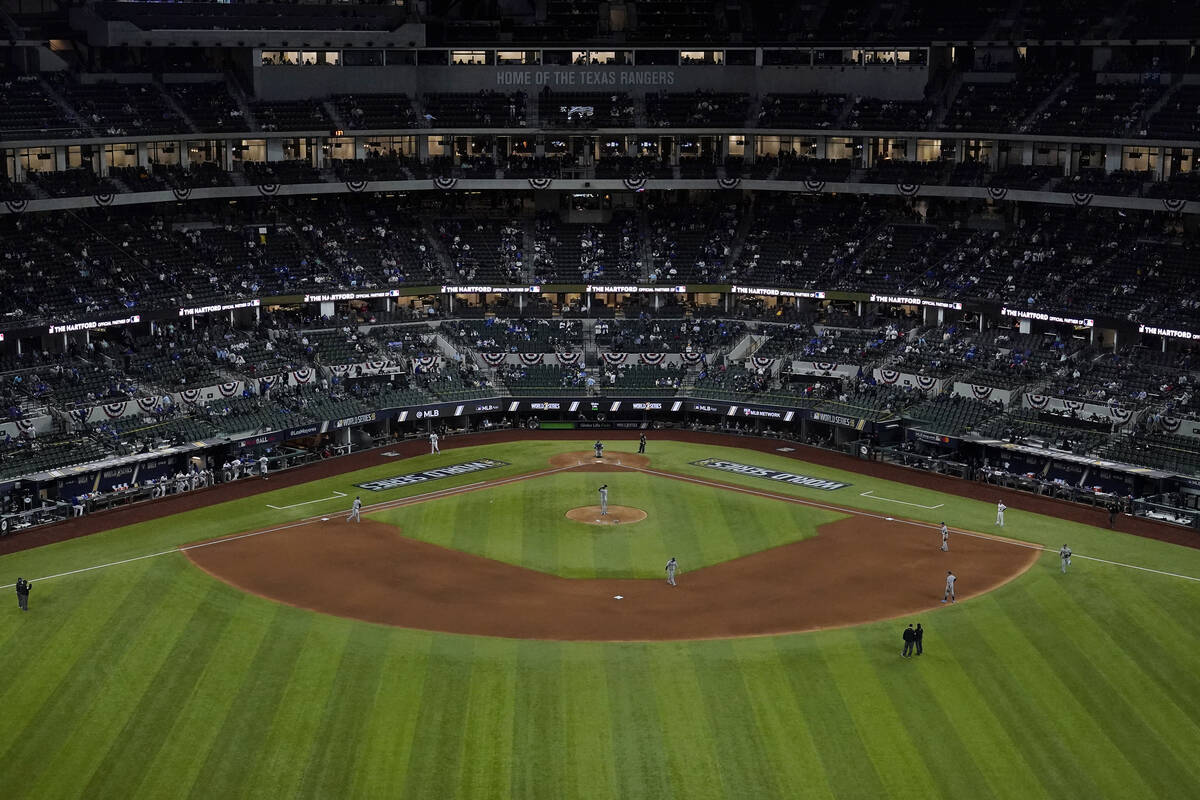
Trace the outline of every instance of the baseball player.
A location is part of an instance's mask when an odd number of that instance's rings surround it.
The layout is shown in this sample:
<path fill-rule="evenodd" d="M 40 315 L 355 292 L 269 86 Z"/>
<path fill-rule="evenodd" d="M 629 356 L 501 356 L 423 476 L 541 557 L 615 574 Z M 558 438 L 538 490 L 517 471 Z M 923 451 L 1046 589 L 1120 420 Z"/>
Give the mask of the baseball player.
<path fill-rule="evenodd" d="M 435 432 L 431 432 L 429 439 L 431 446 L 431 454 L 440 454 L 440 451 L 438 443 L 438 436 Z"/>
<path fill-rule="evenodd" d="M 642 433 L 639 438 L 639 445 L 638 454 L 644 454 L 647 442 L 646 434 Z"/>
<path fill-rule="evenodd" d="M 268 456 L 264 453 L 259 457 L 259 474 L 264 480 L 267 479 L 268 473 Z"/>
<path fill-rule="evenodd" d="M 1061 566 L 1061 571 L 1065 574 L 1071 563 L 1072 550 L 1065 543 L 1059 551 Z"/>
<path fill-rule="evenodd" d="M 667 583 L 672 586 L 677 586 L 675 577 L 678 566 L 677 561 L 675 557 L 671 557 L 665 566 L 665 570 L 667 574 Z"/>
<path fill-rule="evenodd" d="M 952 571 L 947 570 L 946 585 L 944 596 L 941 602 L 946 603 L 948 598 L 951 603 L 956 603 L 955 594 L 955 588 L 956 576 Z"/>
<path fill-rule="evenodd" d="M 948 552 L 948 548 L 949 532 L 946 523 L 943 521 L 940 528 L 941 538 L 941 543 L 940 550 L 944 552 Z"/>
<path fill-rule="evenodd" d="M 361 518 L 360 514 L 361 510 L 361 500 L 359 496 L 356 496 L 353 502 L 351 511 L 348 517 L 348 521 L 352 519 L 357 522 L 361 522 Z"/>
<path fill-rule="evenodd" d="M 603 458 L 603 452 L 604 446 L 601 441 L 596 441 L 594 445 L 594 456 L 597 460 Z"/>
<path fill-rule="evenodd" d="M 1003 527 L 1005 524 L 1005 512 L 1007 507 L 1002 501 L 998 501 L 997 508 L 997 515 L 995 524 Z"/>
<path fill-rule="evenodd" d="M 608 489 L 607 484 L 601 486 L 598 490 L 600 497 L 600 514 L 603 516 L 608 514 L 607 508 L 608 504 Z"/>

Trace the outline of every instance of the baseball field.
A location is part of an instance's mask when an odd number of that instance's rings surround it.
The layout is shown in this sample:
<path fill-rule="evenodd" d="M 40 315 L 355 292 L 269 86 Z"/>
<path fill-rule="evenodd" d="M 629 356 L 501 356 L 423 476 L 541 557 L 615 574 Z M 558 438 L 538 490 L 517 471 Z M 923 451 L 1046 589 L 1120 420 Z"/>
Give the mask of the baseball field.
<path fill-rule="evenodd" d="M 643 459 L 635 441 L 612 439 L 601 462 L 591 458 L 590 441 L 567 436 L 515 442 L 500 436 L 444 441 L 441 455 L 415 454 L 409 445 L 85 520 L 108 530 L 15 552 L 13 536 L 0 551 L 0 579 L 7 606 L 0 614 L 0 791 L 12 798 L 796 798 L 1195 798 L 1200 783 L 1200 550 L 1106 529 L 1106 517 L 1064 509 L 1070 520 L 1032 512 L 1053 504 L 1010 494 L 1005 527 L 994 525 L 997 495 L 987 487 L 881 477 L 881 470 L 770 441 L 652 439 Z M 923 656 L 901 658 L 901 631 L 910 621 L 926 628 Z M 34 581 L 28 613 L 19 613 L 11 584 L 20 576 Z M 958 603 L 941 604 L 947 569 L 957 574 Z M 663 565 L 674 556 L 680 565 L 676 587 L 667 586 Z M 1076 554 L 1064 575 L 1057 551 L 1065 541 Z M 355 495 L 363 498 L 362 522 L 345 519 Z M 939 551 L 941 520 L 951 527 L 950 552 Z M 599 513 L 599 486 L 608 486 L 608 514 Z"/>

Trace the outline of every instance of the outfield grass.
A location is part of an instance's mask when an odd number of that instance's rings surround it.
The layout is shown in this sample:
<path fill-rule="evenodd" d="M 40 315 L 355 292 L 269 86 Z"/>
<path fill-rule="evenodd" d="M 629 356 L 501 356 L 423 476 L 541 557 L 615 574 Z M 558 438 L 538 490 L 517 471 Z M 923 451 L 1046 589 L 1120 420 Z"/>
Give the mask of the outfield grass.
<path fill-rule="evenodd" d="M 1022 577 L 987 595 L 927 614 L 926 655 L 909 661 L 899 659 L 899 626 L 889 622 L 801 635 L 718 641 L 625 644 L 516 641 L 394 629 L 315 614 L 248 596 L 202 573 L 176 554 L 35 584 L 30 614 L 18 614 L 11 593 L 0 623 L 5 669 L 0 688 L 0 784 L 6 796 L 25 798 L 299 797 L 674 798 L 1193 798 L 1200 791 L 1200 583 L 1083 560 L 1065 577 L 1049 553 Z M 2 582 L 124 558 L 223 533 L 276 524 L 287 516 L 262 507 L 325 496 L 363 478 L 356 474 L 140 526 L 0 558 Z M 945 503 L 950 524 L 990 530 L 992 506 L 751 452 L 652 442 L 654 465 L 725 481 L 765 484 L 686 464 L 711 455 L 853 482 L 850 489 L 812 493 L 813 499 L 869 507 L 862 490 L 927 504 Z M 1057 546 L 1065 531 L 1078 552 L 1200 576 L 1200 552 L 1022 513 L 1017 509 L 1005 533 Z M 464 450 L 383 465 L 370 478 L 487 455 L 514 463 L 509 473 L 538 468 L 552 452 L 579 448 L 578 441 Z M 624 552 L 593 552 L 593 569 L 620 568 Z M 368 498 L 372 501 L 454 485 L 448 480 Z M 806 490 L 770 483 L 770 490 L 803 494 Z"/>

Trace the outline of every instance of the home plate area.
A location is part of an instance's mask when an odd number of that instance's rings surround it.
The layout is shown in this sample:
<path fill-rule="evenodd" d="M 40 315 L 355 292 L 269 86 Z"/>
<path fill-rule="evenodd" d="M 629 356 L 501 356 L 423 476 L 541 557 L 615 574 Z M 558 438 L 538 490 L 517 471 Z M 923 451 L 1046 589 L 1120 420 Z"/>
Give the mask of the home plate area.
<path fill-rule="evenodd" d="M 647 518 L 647 513 L 643 510 L 637 508 L 615 505 L 609 505 L 607 515 L 602 515 L 600 506 L 592 505 L 570 509 L 565 516 L 573 521 L 596 525 L 610 525 L 639 522 Z"/>

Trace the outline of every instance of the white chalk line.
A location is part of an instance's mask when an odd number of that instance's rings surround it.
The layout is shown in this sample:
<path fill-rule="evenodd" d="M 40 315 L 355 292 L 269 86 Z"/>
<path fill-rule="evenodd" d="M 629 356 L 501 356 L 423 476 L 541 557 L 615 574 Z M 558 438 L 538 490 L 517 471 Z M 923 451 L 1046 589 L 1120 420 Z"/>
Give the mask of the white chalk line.
<path fill-rule="evenodd" d="M 288 505 L 278 506 L 266 503 L 266 507 L 276 510 L 285 510 L 311 504 L 314 504 L 344 498 L 349 495 L 335 490 L 332 496 L 328 497 L 305 501 Z"/>
<path fill-rule="evenodd" d="M 195 549 L 283 531 L 311 524 L 335 515 L 313 515 L 284 525 L 256 531 L 226 536 L 208 541 L 179 546 L 171 549 L 77 569 L 29 580 L 35 583 L 127 564 L 156 557 L 180 553 Z M 388 510 L 483 488 L 489 488 L 544 476 L 574 468 L 578 465 L 568 466 L 515 476 L 491 482 L 483 481 L 439 490 L 364 506 L 362 511 L 367 512 Z M 14 584 L 0 585 L 0 589 L 15 588 Z"/>
<path fill-rule="evenodd" d="M 871 512 L 725 483 L 715 482 L 692 476 L 637 467 L 624 467 L 629 470 L 711 487 L 874 519 L 901 523 L 929 529 L 937 529 L 941 526 L 914 520 L 893 518 Z M 284 531 L 329 518 L 329 515 L 316 515 L 284 525 L 262 530 L 232 535 L 121 560 L 68 571 L 30 580 L 34 583 L 122 565 L 152 558 L 184 552 L 194 549 Z M 483 488 L 490 488 L 549 475 L 575 468 L 580 465 L 572 465 L 490 481 L 482 481 L 373 504 L 362 509 L 368 512 L 386 510 L 438 499 Z M 1192 576 L 1073 553 L 1072 558 L 1078 558 L 1116 566 L 1200 583 L 1200 578 Z M 1045 552 L 1058 552 L 1046 546 L 966 530 L 950 528 L 957 534 Z M 0 589 L 14 588 L 15 584 L 0 585 Z"/>
<path fill-rule="evenodd" d="M 944 506 L 944 504 L 928 505 L 916 504 L 916 503 L 873 495 L 873 490 L 867 490 L 869 491 L 860 493 L 860 496 L 875 500 L 890 502 L 930 510 L 935 510 Z"/>
<path fill-rule="evenodd" d="M 887 517 L 879 514 L 771 492 L 766 492 L 733 484 L 715 482 L 684 474 L 658 471 L 645 468 L 629 468 L 640 472 L 733 491 L 869 518 L 902 523 L 937 531 L 941 526 L 920 521 Z M 1200 577 L 1192 576 L 1084 555 L 1072 554 L 1072 558 L 1079 558 L 1121 567 L 1200 583 Z M 985 534 L 981 532 L 950 528 L 957 534 L 1045 552 L 1059 552 L 1055 549 L 1038 544 Z"/>

